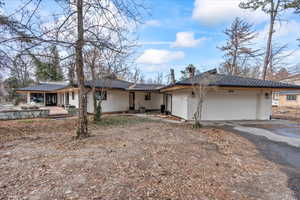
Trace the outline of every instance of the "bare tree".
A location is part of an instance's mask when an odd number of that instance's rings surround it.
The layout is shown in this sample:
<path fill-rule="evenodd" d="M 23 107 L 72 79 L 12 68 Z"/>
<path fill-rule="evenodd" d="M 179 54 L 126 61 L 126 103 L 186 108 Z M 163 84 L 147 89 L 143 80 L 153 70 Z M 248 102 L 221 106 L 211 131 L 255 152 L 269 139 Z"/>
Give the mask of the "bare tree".
<path fill-rule="evenodd" d="M 239 18 L 235 18 L 230 28 L 227 28 L 224 32 L 227 37 L 226 45 L 218 48 L 224 52 L 224 56 L 225 60 L 221 66 L 221 70 L 227 74 L 234 75 L 247 75 L 242 73 L 248 72 L 249 63 L 259 55 L 258 52 L 260 51 L 252 48 L 252 40 L 256 38 L 257 34 L 251 30 L 252 26 L 243 20 Z"/>
<path fill-rule="evenodd" d="M 203 112 L 203 106 L 209 87 L 209 85 L 213 78 L 213 74 L 217 73 L 216 69 L 215 69 L 203 73 L 192 78 L 191 77 L 192 84 L 192 88 L 194 97 L 196 100 L 196 110 L 194 114 L 194 128 L 201 128 L 202 126 L 201 121 L 203 118 L 202 114 Z"/>
<path fill-rule="evenodd" d="M 244 9 L 249 9 L 256 10 L 260 9 L 264 12 L 268 14 L 270 19 L 269 22 L 269 27 L 268 36 L 265 55 L 264 58 L 263 68 L 262 79 L 265 80 L 267 75 L 267 70 L 270 63 L 272 51 L 272 41 L 273 35 L 275 31 L 274 26 L 276 21 L 281 19 L 280 18 L 280 14 L 288 8 L 290 7 L 288 6 L 292 4 L 296 1 L 294 0 L 247 0 L 244 2 L 240 2 L 240 7 Z"/>
<path fill-rule="evenodd" d="M 290 65 L 294 63 L 289 63 L 286 61 L 288 57 L 292 55 L 295 52 L 291 51 L 287 51 L 288 46 L 287 45 L 287 44 L 281 46 L 273 44 L 272 46 L 272 50 L 270 60 L 269 67 L 267 71 L 267 75 L 266 79 L 271 80 L 277 80 L 278 75 L 279 71 L 283 69 L 284 68 L 289 68 Z"/>
<path fill-rule="evenodd" d="M 175 74 L 174 69 L 171 68 L 170 71 L 169 75 L 167 76 L 168 80 L 168 84 L 175 84 L 176 82 Z"/>
<path fill-rule="evenodd" d="M 134 83 L 138 83 L 140 81 L 141 77 L 141 72 L 140 68 L 136 67 L 129 73 L 128 78 L 128 80 Z"/>
<path fill-rule="evenodd" d="M 138 82 L 141 83 L 145 83 L 146 81 L 145 82 L 145 78 L 144 74 L 141 74 Z"/>
<path fill-rule="evenodd" d="M 158 72 L 156 75 L 155 79 L 154 79 L 153 83 L 158 84 L 163 84 L 163 73 L 162 72 Z"/>
<path fill-rule="evenodd" d="M 79 91 L 79 117 L 77 131 L 77 137 L 80 138 L 88 136 L 87 117 L 87 92 L 84 86 L 85 79 L 84 72 L 84 64 L 83 55 L 84 49 L 94 47 L 100 50 L 107 49 L 114 51 L 120 51 L 119 47 L 127 44 L 128 38 L 126 38 L 123 30 L 136 24 L 140 21 L 140 10 L 144 6 L 133 0 L 122 0 L 100 1 L 96 0 L 58 1 L 64 9 L 64 12 L 60 14 L 60 18 L 56 18 L 50 23 L 39 23 L 38 11 L 42 0 L 35 1 L 31 0 L 18 9 L 15 13 L 19 11 L 25 14 L 17 20 L 18 14 L 16 18 L 0 15 L 0 25 L 2 28 L 4 37 L 1 38 L 0 42 L 13 49 L 15 42 L 22 42 L 28 45 L 22 51 L 34 50 L 32 49 L 42 48 L 44 44 L 58 45 L 60 49 L 74 49 L 76 64 L 76 75 Z M 25 9 L 31 2 L 35 2 L 33 11 L 29 12 Z M 72 57 L 73 55 L 68 55 L 65 57 Z M 115 44 L 118 44 L 117 48 Z"/>
<path fill-rule="evenodd" d="M 110 88 L 112 80 L 118 78 L 116 76 L 123 77 L 127 74 L 128 70 L 128 66 L 123 58 L 123 55 L 126 54 L 126 56 L 128 51 L 124 49 L 119 52 L 107 50 L 101 51 L 97 48 L 94 47 L 85 51 L 85 55 L 84 56 L 86 64 L 88 68 L 87 74 L 92 77 L 92 91 L 94 110 L 94 121 L 101 121 L 101 116 L 102 108 L 101 106 L 106 90 Z M 96 90 L 96 84 L 99 79 L 104 87 L 97 91 Z M 100 95 L 95 95 L 98 94 Z"/>

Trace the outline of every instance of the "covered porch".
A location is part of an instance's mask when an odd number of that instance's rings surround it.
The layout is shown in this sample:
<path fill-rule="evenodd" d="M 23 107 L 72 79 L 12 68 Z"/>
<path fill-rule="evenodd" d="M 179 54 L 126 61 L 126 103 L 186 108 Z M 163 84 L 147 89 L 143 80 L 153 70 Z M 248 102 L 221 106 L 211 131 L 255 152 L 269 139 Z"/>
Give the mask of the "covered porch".
<path fill-rule="evenodd" d="M 28 92 L 27 95 L 27 104 L 30 104 L 35 103 L 39 105 L 46 106 L 57 106 L 57 93 L 39 92 Z"/>
<path fill-rule="evenodd" d="M 27 96 L 27 104 L 33 104 L 33 103 L 41 106 L 45 106 L 50 107 L 54 106 L 63 107 L 65 108 L 69 106 L 73 106 L 77 107 L 78 102 L 77 101 L 77 93 L 74 92 L 76 91 L 70 91 L 72 90 L 68 91 L 57 91 L 53 92 L 39 91 L 28 91 L 26 92 Z"/>

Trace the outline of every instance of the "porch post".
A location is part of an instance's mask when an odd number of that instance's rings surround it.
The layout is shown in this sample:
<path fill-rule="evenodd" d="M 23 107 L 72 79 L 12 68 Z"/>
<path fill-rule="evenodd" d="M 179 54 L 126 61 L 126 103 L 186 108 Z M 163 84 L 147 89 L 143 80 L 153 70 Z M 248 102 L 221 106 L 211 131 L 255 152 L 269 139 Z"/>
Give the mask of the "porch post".
<path fill-rule="evenodd" d="M 29 92 L 27 92 L 27 104 L 30 104 L 30 97 L 31 93 Z"/>
<path fill-rule="evenodd" d="M 44 91 L 44 106 L 46 106 L 46 93 Z"/>

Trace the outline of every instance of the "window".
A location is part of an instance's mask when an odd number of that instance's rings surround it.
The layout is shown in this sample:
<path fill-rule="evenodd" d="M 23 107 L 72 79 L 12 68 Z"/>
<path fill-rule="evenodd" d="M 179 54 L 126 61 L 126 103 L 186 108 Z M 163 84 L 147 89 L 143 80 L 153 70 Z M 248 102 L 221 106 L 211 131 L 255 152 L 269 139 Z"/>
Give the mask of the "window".
<path fill-rule="evenodd" d="M 107 91 L 96 91 L 96 100 L 107 100 Z"/>
<path fill-rule="evenodd" d="M 279 94 L 278 93 L 274 93 L 272 94 L 273 100 L 279 100 Z"/>
<path fill-rule="evenodd" d="M 151 93 L 149 91 L 145 96 L 145 100 L 147 101 L 151 100 Z"/>
<path fill-rule="evenodd" d="M 75 98 L 75 94 L 76 93 L 72 92 L 72 100 L 76 99 Z"/>
<path fill-rule="evenodd" d="M 297 96 L 295 95 L 288 95 L 287 94 L 286 99 L 290 101 L 294 101 L 297 100 Z"/>
<path fill-rule="evenodd" d="M 44 101 L 44 94 L 40 93 L 30 93 L 30 102 L 39 103 L 43 103 Z"/>

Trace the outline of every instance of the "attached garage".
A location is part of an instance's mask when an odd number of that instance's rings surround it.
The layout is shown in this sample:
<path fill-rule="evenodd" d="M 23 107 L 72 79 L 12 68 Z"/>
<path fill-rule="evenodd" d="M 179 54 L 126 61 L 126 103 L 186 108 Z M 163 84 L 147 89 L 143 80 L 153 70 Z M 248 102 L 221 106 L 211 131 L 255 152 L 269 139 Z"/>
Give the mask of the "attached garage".
<path fill-rule="evenodd" d="M 202 119 L 205 120 L 269 120 L 271 113 L 271 100 L 270 95 L 271 91 L 263 91 L 265 90 L 257 91 L 227 90 L 221 90 L 217 91 L 211 91 L 206 94 L 203 105 Z M 197 99 L 191 95 L 189 95 L 188 111 L 189 111 L 187 119 L 189 120 L 193 120 L 193 115 L 197 108 Z M 264 110 L 262 107 L 261 109 L 262 105 L 265 105 Z M 259 112 L 263 110 L 264 113 Z"/>
<path fill-rule="evenodd" d="M 288 90 L 296 88 L 300 90 L 300 86 L 276 82 L 228 75 L 219 74 L 215 73 L 204 73 L 194 77 L 176 83 L 170 86 L 163 88 L 162 91 L 172 96 L 172 115 L 188 120 L 194 120 L 194 113 L 196 112 L 198 99 L 195 94 L 196 90 L 192 89 L 201 85 L 203 77 L 210 80 L 208 84 L 205 85 L 205 93 L 203 101 L 202 114 L 201 120 L 269 120 L 272 113 L 272 91 Z"/>

